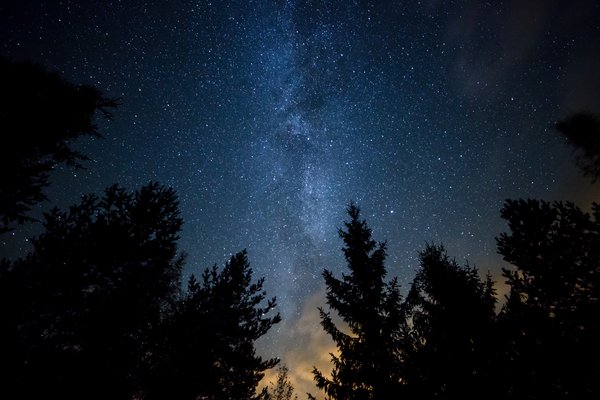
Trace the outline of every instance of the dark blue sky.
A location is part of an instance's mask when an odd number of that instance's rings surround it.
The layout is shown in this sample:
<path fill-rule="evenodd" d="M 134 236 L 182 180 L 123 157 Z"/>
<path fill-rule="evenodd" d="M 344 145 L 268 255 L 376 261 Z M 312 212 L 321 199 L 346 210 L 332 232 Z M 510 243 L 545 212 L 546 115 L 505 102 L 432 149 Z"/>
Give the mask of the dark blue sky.
<path fill-rule="evenodd" d="M 600 113 L 600 4 L 596 1 L 339 1 L 75 1 L 57 2 L 22 1 L 0 7 L 0 53 L 10 58 L 35 60 L 73 82 L 96 85 L 108 96 L 123 98 L 113 123 L 100 122 L 107 139 L 79 143 L 92 160 L 85 171 L 58 170 L 48 193 L 53 204 L 73 204 L 82 193 L 97 192 L 115 181 L 132 189 L 152 180 L 173 186 L 179 193 L 185 225 L 180 244 L 188 256 L 186 274 L 226 260 L 229 255 L 246 247 L 256 275 L 265 276 L 268 293 L 277 296 L 285 321 L 268 341 L 270 350 L 286 359 L 293 345 L 315 339 L 296 327 L 308 319 L 318 327 L 311 302 L 324 291 L 320 273 L 325 267 L 340 275 L 345 270 L 336 229 L 343 225 L 345 207 L 351 199 L 360 205 L 378 240 L 388 241 L 390 275 L 398 276 L 406 289 L 415 271 L 417 253 L 428 242 L 444 243 L 452 256 L 498 274 L 500 264 L 493 239 L 506 228 L 498 213 L 505 198 L 534 197 L 550 200 L 571 199 L 585 205 L 598 196 L 573 166 L 570 151 L 551 125 L 571 112 L 585 110 Z M 25 246 L 26 228 L 5 239 L 4 248 Z M 297 356 L 287 358 L 288 363 L 300 365 Z"/>

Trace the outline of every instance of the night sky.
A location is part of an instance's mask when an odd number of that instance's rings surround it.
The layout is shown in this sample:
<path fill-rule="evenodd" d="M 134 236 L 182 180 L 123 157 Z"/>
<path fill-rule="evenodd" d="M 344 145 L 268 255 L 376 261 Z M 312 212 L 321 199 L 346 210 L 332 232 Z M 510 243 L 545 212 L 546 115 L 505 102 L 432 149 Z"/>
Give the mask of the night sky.
<path fill-rule="evenodd" d="M 451 255 L 498 276 L 502 261 L 496 253 L 494 238 L 507 229 L 498 212 L 506 198 L 532 197 L 550 200 L 570 199 L 585 207 L 600 193 L 579 175 L 565 142 L 552 128 L 554 122 L 576 111 L 600 112 L 600 2 L 595 0 L 549 1 L 240 1 L 72 1 L 4 2 L 0 7 L 0 54 L 14 60 L 33 60 L 58 73 L 71 82 L 97 86 L 108 96 L 123 99 L 111 122 L 99 121 L 105 140 L 83 140 L 76 145 L 91 157 L 84 170 L 58 169 L 41 210 L 76 203 L 82 193 L 98 192 L 115 181 L 132 190 L 154 179 L 177 190 L 185 223 L 179 247 L 188 254 L 185 276 L 214 264 L 222 265 L 230 255 L 246 247 L 256 276 L 265 276 L 267 292 L 277 297 L 284 320 L 259 344 L 265 355 L 279 355 L 290 368 L 299 393 L 310 390 L 310 368 L 327 360 L 328 341 L 321 334 L 316 307 L 324 304 L 322 270 L 327 267 L 339 276 L 345 269 L 338 232 L 345 218 L 345 207 L 352 199 L 358 203 L 378 240 L 388 240 L 388 275 L 399 277 L 405 291 L 414 274 L 418 252 L 427 242 L 444 243 Z M 25 251 L 31 226 L 2 239 L 2 252 Z"/>

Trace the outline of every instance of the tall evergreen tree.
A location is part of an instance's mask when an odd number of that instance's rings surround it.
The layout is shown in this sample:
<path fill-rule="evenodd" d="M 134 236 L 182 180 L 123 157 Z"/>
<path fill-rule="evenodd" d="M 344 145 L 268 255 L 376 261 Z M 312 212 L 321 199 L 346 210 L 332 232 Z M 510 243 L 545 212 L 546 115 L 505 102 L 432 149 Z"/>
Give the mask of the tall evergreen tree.
<path fill-rule="evenodd" d="M 3 263 L 0 278 L 0 308 L 3 318 L 0 334 L 0 360 L 3 397 L 18 393 L 20 398 L 103 399 L 129 399 L 136 386 L 136 375 L 150 332 L 158 322 L 162 312 L 172 304 L 178 292 L 182 258 L 178 255 L 176 243 L 182 222 L 179 216 L 178 203 L 174 190 L 151 183 L 132 194 L 116 186 L 107 189 L 103 197 L 86 196 L 66 213 L 56 209 L 45 216 L 44 232 L 33 241 L 33 252 L 25 259 L 12 264 Z"/>
<path fill-rule="evenodd" d="M 332 356 L 333 369 L 330 380 L 317 369 L 313 370 L 317 386 L 325 392 L 329 399 L 347 400 L 358 399 L 379 399 L 396 398 L 401 390 L 402 378 L 401 362 L 403 357 L 402 348 L 406 330 L 406 322 L 401 305 L 401 298 L 397 281 L 385 282 L 386 272 L 384 263 L 386 256 L 385 244 L 375 242 L 372 238 L 372 233 L 365 221 L 360 219 L 359 208 L 352 203 L 347 210 L 350 220 L 339 233 L 345 244 L 343 251 L 350 273 L 339 279 L 326 269 L 323 274 L 327 288 L 327 302 L 330 308 L 336 312 L 347 325 L 349 331 L 345 332 L 333 322 L 331 314 L 319 308 L 323 328 L 332 338 L 340 354 Z"/>
<path fill-rule="evenodd" d="M 85 155 L 72 148 L 73 141 L 82 137 L 101 137 L 93 117 L 99 111 L 110 120 L 110 109 L 116 107 L 118 101 L 107 98 L 96 88 L 84 85 L 74 85 L 32 63 L 13 63 L 0 56 L 0 128 L 2 132 L 0 144 L 0 233 L 13 229 L 16 224 L 20 224 L 32 219 L 27 215 L 32 206 L 46 199 L 43 189 L 47 186 L 50 173 L 59 163 L 74 167 L 81 167 L 80 162 L 88 158 Z"/>
<path fill-rule="evenodd" d="M 188 284 L 188 291 L 178 303 L 173 313 L 165 319 L 154 340 L 155 344 L 146 363 L 149 367 L 142 396 L 147 399 L 192 399 L 203 398 L 218 400 L 257 400 L 266 398 L 266 391 L 257 393 L 257 387 L 266 370 L 275 366 L 279 362 L 275 359 L 264 360 L 255 353 L 254 342 L 267 333 L 272 326 L 280 321 L 280 315 L 267 316 L 277 306 L 274 297 L 264 303 L 266 295 L 262 288 L 265 279 L 252 282 L 252 273 L 245 250 L 233 256 L 221 271 L 214 267 L 203 272 L 201 283 L 192 276 Z"/>
<path fill-rule="evenodd" d="M 553 398 L 572 399 L 594 398 L 600 391 L 600 346 L 597 340 L 600 334 L 600 205 L 593 204 L 592 215 L 584 212 L 573 204 L 558 202 L 553 204 L 536 200 L 508 200 L 502 210 L 502 217 L 508 221 L 510 232 L 502 234 L 498 239 L 498 252 L 515 268 L 503 270 L 510 288 L 510 294 L 500 316 L 506 343 L 507 363 L 505 367 L 508 398 L 523 399 Z"/>
<path fill-rule="evenodd" d="M 406 300 L 407 311 L 412 321 L 411 331 L 414 342 L 406 362 L 407 378 L 407 385 L 414 398 L 439 399 L 495 398 L 489 390 L 495 377 L 493 373 L 494 355 L 493 349 L 496 344 L 492 337 L 495 326 L 495 294 L 490 276 L 485 281 L 481 280 L 475 268 L 459 266 L 454 260 L 449 259 L 443 246 L 428 245 L 420 254 L 420 268 L 416 275 Z"/>

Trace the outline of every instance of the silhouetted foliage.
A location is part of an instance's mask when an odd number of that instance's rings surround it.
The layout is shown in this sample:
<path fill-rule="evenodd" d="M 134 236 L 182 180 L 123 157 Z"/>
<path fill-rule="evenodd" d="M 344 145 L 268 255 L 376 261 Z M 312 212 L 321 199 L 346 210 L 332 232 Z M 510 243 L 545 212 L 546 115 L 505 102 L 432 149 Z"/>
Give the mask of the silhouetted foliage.
<path fill-rule="evenodd" d="M 576 163 L 581 169 L 585 176 L 591 177 L 594 182 L 600 179 L 600 121 L 593 114 L 585 113 L 577 113 L 556 124 L 556 128 L 566 137 L 570 145 L 574 146 L 576 153 Z"/>
<path fill-rule="evenodd" d="M 506 397 L 515 399 L 566 398 L 579 399 L 592 398 L 600 392 L 600 348 L 598 343 L 600 317 L 600 206 L 594 203 L 591 216 L 571 203 L 558 202 L 553 204 L 536 200 L 508 200 L 502 210 L 502 217 L 508 221 L 510 233 L 501 235 L 498 240 L 499 253 L 516 269 L 505 269 L 504 274 L 511 289 L 501 315 L 507 353 L 505 370 Z"/>
<path fill-rule="evenodd" d="M 397 396 L 401 388 L 401 368 L 403 343 L 405 339 L 406 321 L 401 304 L 401 298 L 398 285 L 395 279 L 388 283 L 384 281 L 386 274 L 384 263 L 386 255 L 385 244 L 375 242 L 372 238 L 371 230 L 364 220 L 360 220 L 358 207 L 351 203 L 348 209 L 350 220 L 339 233 L 345 244 L 344 253 L 350 273 L 337 280 L 330 271 L 325 270 L 323 274 L 327 288 L 327 302 L 331 309 L 336 311 L 348 327 L 350 332 L 346 333 L 335 325 L 330 314 L 320 308 L 321 322 L 324 329 L 332 338 L 339 351 L 339 356 L 332 355 L 333 370 L 331 379 L 327 379 L 318 369 L 313 370 L 317 386 L 325 392 L 330 399 L 383 399 Z"/>
<path fill-rule="evenodd" d="M 102 197 L 85 196 L 66 212 L 55 209 L 44 215 L 44 232 L 32 241 L 33 253 L 15 262 L 0 260 L 0 397 L 80 399 L 283 400 L 297 399 L 285 366 L 279 369 L 277 382 L 259 392 L 258 385 L 266 370 L 277 365 L 278 359 L 264 360 L 256 354 L 254 343 L 280 321 L 279 314 L 268 316 L 276 306 L 275 298 L 267 299 L 262 278 L 254 282 L 245 250 L 231 257 L 223 269 L 205 269 L 199 282 L 193 275 L 183 295 L 179 288 L 183 257 L 178 254 L 176 244 L 182 223 L 174 190 L 152 183 L 131 194 L 117 186 L 109 187 Z M 330 357 L 333 365 L 331 380 L 315 367 L 313 373 L 317 386 L 330 400 L 502 398 L 507 399 L 591 399 L 600 394 L 600 205 L 594 203 L 590 214 L 569 203 L 551 203 L 535 200 L 508 200 L 501 212 L 511 230 L 498 238 L 498 252 L 515 268 L 502 270 L 510 289 L 499 317 L 495 316 L 495 291 L 490 277 L 483 281 L 473 267 L 457 265 L 440 246 L 428 246 L 420 255 L 421 266 L 403 302 L 396 278 L 386 282 L 386 245 L 372 240 L 372 232 L 353 203 L 348 207 L 349 222 L 339 231 L 349 272 L 336 279 L 330 271 L 324 270 L 328 306 L 346 325 L 337 327 L 331 313 L 320 308 L 321 324 L 340 352 Z M 76 138 L 100 136 L 94 121 L 97 110 L 110 119 L 109 110 L 118 104 L 93 87 L 73 85 L 31 63 L 14 64 L 0 57 L 0 125 L 5 132 L 0 153 L 0 234 L 29 220 L 30 208 L 43 200 L 50 173 L 59 163 L 77 168 L 87 157 L 71 147 Z M 577 114 L 555 125 L 577 151 L 577 164 L 594 182 L 600 178 L 600 121 L 590 114 Z"/>
<path fill-rule="evenodd" d="M 94 121 L 96 110 L 102 112 L 104 116 L 110 119 L 109 109 L 115 107 L 118 103 L 113 99 L 105 98 L 99 90 L 90 86 L 71 84 L 60 78 L 57 74 L 48 72 L 39 66 L 31 63 L 12 63 L 0 56 L 0 127 L 3 131 L 0 148 L 0 168 L 2 172 L 0 182 L 0 233 L 10 230 L 17 224 L 21 224 L 32 219 L 27 215 L 32 206 L 46 199 L 42 189 L 47 186 L 50 172 L 59 164 L 63 163 L 77 168 L 87 157 L 72 148 L 73 142 L 78 138 L 87 136 L 96 137 L 100 136 Z"/>
<path fill-rule="evenodd" d="M 493 339 L 496 300 L 492 282 L 490 276 L 484 282 L 479 277 L 476 269 L 468 266 L 462 267 L 448 257 L 444 247 L 429 245 L 420 254 L 420 268 L 415 277 L 406 300 L 407 313 L 412 320 L 411 334 L 415 343 L 407 349 L 409 354 L 405 365 L 407 384 L 412 398 L 423 399 L 448 399 L 493 398 L 493 394 L 489 390 L 495 378 L 493 374 L 493 348 L 496 344 Z"/>
<path fill-rule="evenodd" d="M 216 267 L 204 271 L 200 283 L 192 275 L 188 284 L 188 291 L 178 303 L 171 315 L 164 320 L 154 340 L 155 344 L 147 360 L 149 367 L 143 397 L 149 399 L 188 399 L 205 398 L 217 400 L 265 399 L 266 391 L 256 393 L 256 389 L 266 370 L 275 366 L 279 362 L 275 359 L 264 360 L 255 353 L 254 342 L 265 334 L 272 326 L 280 321 L 279 313 L 270 318 L 266 315 L 277 306 L 274 298 L 263 304 L 266 296 L 262 288 L 264 278 L 252 283 L 252 273 L 245 250 L 233 256 L 220 273 Z"/>
<path fill-rule="evenodd" d="M 129 399 L 136 386 L 136 372 L 147 346 L 149 333 L 159 321 L 162 313 L 172 305 L 178 293 L 182 259 L 177 253 L 176 241 L 182 224 L 175 191 L 155 184 L 150 184 L 131 194 L 116 186 L 108 188 L 101 198 L 92 195 L 83 197 L 80 203 L 63 212 L 56 209 L 45 215 L 44 232 L 33 241 L 33 252 L 25 259 L 12 264 L 4 262 L 0 275 L 0 311 L 3 317 L 0 342 L 1 360 L 2 398 L 18 392 L 20 398 L 103 399 Z"/>
<path fill-rule="evenodd" d="M 268 394 L 266 400 L 296 400 L 299 398 L 294 393 L 294 387 L 290 381 L 288 376 L 289 372 L 288 368 L 285 366 L 279 366 L 278 371 L 276 383 L 271 383 L 271 385 L 268 389 Z"/>

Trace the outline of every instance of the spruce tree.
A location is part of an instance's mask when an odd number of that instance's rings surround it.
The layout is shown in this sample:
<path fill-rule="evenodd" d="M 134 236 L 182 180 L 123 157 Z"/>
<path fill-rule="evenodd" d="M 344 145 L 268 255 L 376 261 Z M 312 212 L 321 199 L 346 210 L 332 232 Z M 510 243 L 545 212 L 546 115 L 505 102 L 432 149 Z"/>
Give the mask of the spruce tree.
<path fill-rule="evenodd" d="M 177 304 L 172 314 L 166 318 L 154 339 L 155 344 L 147 361 L 147 372 L 142 395 L 147 399 L 188 399 L 207 398 L 213 400 L 258 400 L 266 397 L 266 391 L 257 392 L 258 384 L 264 375 L 264 371 L 273 367 L 279 362 L 275 359 L 264 360 L 256 354 L 254 342 L 267 333 L 272 326 L 280 321 L 279 314 L 268 316 L 276 306 L 275 297 L 266 301 L 266 293 L 263 289 L 264 278 L 253 282 L 251 270 L 245 250 L 231 257 L 220 272 L 216 267 L 205 270 L 199 282 L 193 275 L 190 279 L 187 292 Z"/>
<path fill-rule="evenodd" d="M 406 323 L 401 305 L 401 298 L 397 281 L 386 282 L 386 270 L 385 266 L 386 250 L 384 243 L 378 243 L 372 239 L 372 233 L 366 222 L 360 219 L 359 208 L 352 203 L 347 210 L 350 220 L 339 233 L 345 244 L 343 250 L 350 274 L 342 274 L 341 279 L 336 278 L 331 271 L 325 270 L 323 274 L 327 288 L 327 304 L 343 321 L 348 329 L 336 326 L 330 313 L 320 307 L 321 323 L 325 331 L 334 341 L 339 354 L 330 356 L 334 367 L 329 380 L 315 367 L 313 371 L 317 387 L 324 391 L 329 399 L 343 400 L 397 398 L 401 388 L 403 345 L 405 339 Z"/>
<path fill-rule="evenodd" d="M 420 254 L 420 268 L 416 275 L 406 300 L 407 312 L 412 322 L 411 334 L 414 341 L 406 361 L 407 385 L 414 398 L 440 399 L 493 398 L 494 394 L 487 391 L 495 377 L 493 373 L 495 343 L 493 334 L 495 327 L 495 293 L 491 279 L 481 280 L 476 269 L 468 266 L 460 266 L 453 260 L 449 259 L 443 246 L 428 245 Z"/>

